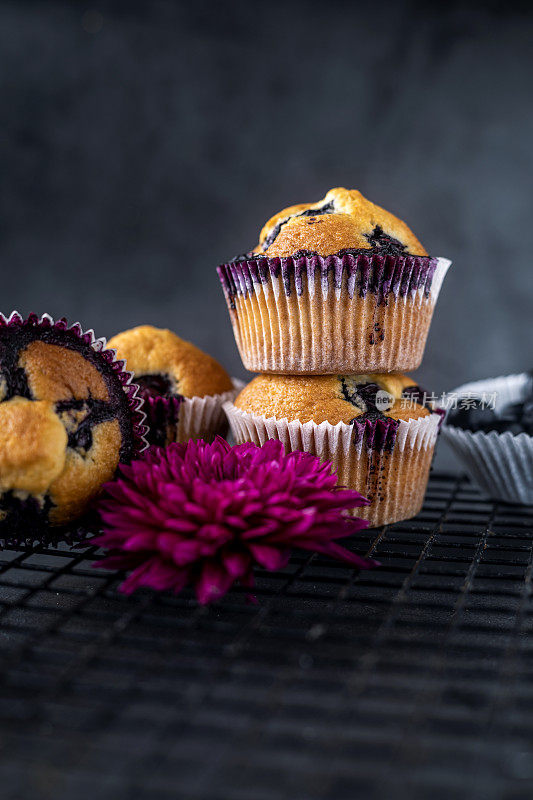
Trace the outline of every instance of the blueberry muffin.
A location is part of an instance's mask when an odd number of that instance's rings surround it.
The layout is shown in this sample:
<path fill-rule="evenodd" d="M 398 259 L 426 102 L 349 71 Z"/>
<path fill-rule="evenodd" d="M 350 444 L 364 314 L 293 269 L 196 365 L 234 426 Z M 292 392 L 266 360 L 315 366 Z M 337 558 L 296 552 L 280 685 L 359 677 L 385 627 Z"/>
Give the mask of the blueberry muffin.
<path fill-rule="evenodd" d="M 73 521 L 85 511 L 104 483 L 113 478 L 119 463 L 129 461 L 144 448 L 142 417 L 137 408 L 141 403 L 135 396 L 136 387 L 130 384 L 130 376 L 114 359 L 113 354 L 102 349 L 102 340 L 95 342 L 91 334 L 83 334 L 79 326 L 68 327 L 63 319 L 55 324 L 51 318 L 32 315 L 26 320 L 15 314 L 8 319 L 0 315 L 0 534 L 5 537 L 48 525 L 59 526 Z"/>
<path fill-rule="evenodd" d="M 118 334 L 108 341 L 108 346 L 116 350 L 118 358 L 126 360 L 128 369 L 132 370 L 144 401 L 143 410 L 147 416 L 149 443 L 157 445 L 165 445 L 173 441 L 186 441 L 190 438 L 212 440 L 215 435 L 224 433 L 227 429 L 226 419 L 222 410 L 222 403 L 230 397 L 233 390 L 232 380 L 222 366 L 213 358 L 189 342 L 185 341 L 169 330 L 143 325 Z"/>
<path fill-rule="evenodd" d="M 236 339 L 245 367 L 251 371 L 294 374 L 327 374 L 365 372 L 386 372 L 415 369 L 420 365 L 435 304 L 449 261 L 429 256 L 424 247 L 404 222 L 363 197 L 359 191 L 337 188 L 329 191 L 321 201 L 291 206 L 274 215 L 262 229 L 257 247 L 218 268 Z"/>
<path fill-rule="evenodd" d="M 227 403 L 225 407 L 236 442 L 251 440 L 261 445 L 268 438 L 279 438 L 288 450 L 305 450 L 331 462 L 339 477 L 339 484 L 357 490 L 372 501 L 370 507 L 354 510 L 354 514 L 367 518 L 371 526 L 394 522 L 415 515 L 422 506 L 441 416 L 424 403 L 424 393 L 412 380 L 401 374 L 378 374 L 307 376 L 261 375 L 252 380 L 239 394 L 233 404 Z"/>

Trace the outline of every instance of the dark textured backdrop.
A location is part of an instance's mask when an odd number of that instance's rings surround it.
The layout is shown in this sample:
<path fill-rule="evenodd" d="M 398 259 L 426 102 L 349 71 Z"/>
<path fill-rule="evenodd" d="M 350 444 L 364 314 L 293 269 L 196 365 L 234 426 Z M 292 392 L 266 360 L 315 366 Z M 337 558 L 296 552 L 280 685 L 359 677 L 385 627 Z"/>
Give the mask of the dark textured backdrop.
<path fill-rule="evenodd" d="M 45 310 L 79 320 L 103 336 L 145 321 L 171 327 L 220 358 L 233 373 L 242 373 L 214 266 L 255 242 L 262 223 L 278 209 L 294 202 L 318 200 L 332 186 L 358 187 L 372 199 L 406 219 L 432 254 L 449 256 L 455 263 L 445 282 L 419 377 L 426 384 L 442 391 L 468 379 L 515 371 L 530 366 L 533 335 L 531 324 L 533 228 L 531 213 L 533 114 L 531 101 L 532 23 L 530 4 L 382 2 L 378 3 L 318 2 L 103 2 L 93 6 L 78 2 L 16 2 L 0 3 L 1 214 L 2 310 Z"/>

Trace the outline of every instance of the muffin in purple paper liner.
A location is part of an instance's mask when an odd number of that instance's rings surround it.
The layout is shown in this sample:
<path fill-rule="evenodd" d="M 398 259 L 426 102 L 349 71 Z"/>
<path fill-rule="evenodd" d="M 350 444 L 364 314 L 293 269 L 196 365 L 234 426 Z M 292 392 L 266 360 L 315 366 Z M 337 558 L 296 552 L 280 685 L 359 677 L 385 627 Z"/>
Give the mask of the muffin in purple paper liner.
<path fill-rule="evenodd" d="M 128 462 L 139 455 L 146 446 L 144 419 L 135 384 L 113 352 L 105 349 L 105 339 L 96 339 L 92 330 L 84 332 L 78 322 L 69 326 L 64 318 L 55 321 L 48 315 L 31 314 L 25 319 L 14 311 L 8 318 L 0 314 L 0 536 L 6 538 L 48 525 L 59 526 L 72 522 L 87 510 L 103 484 L 113 477 L 119 464 Z"/>
<path fill-rule="evenodd" d="M 321 374 L 408 371 L 419 367 L 439 291 L 450 262 L 446 259 L 430 257 L 405 223 L 367 200 L 357 190 L 331 189 L 321 202 L 293 206 L 278 213 L 263 228 L 258 246 L 252 251 L 218 268 L 237 344 L 245 367 L 254 372 L 286 374 Z"/>
<path fill-rule="evenodd" d="M 185 442 L 192 438 L 212 441 L 217 434 L 224 435 L 227 431 L 227 421 L 222 408 L 223 403 L 233 398 L 236 393 L 232 379 L 216 360 L 189 342 L 185 341 L 169 330 L 143 325 L 118 334 L 109 340 L 108 346 L 114 348 L 134 373 L 136 381 L 139 385 L 149 428 L 147 436 L 150 444 L 165 445 L 171 442 Z"/>

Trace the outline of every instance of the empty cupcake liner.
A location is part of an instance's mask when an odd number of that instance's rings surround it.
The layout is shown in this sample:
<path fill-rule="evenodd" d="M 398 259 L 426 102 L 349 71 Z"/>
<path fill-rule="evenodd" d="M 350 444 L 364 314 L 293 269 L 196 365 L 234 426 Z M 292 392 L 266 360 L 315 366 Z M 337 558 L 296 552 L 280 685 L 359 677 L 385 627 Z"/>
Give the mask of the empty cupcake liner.
<path fill-rule="evenodd" d="M 472 432 L 447 424 L 443 425 L 443 436 L 462 463 L 469 475 L 485 495 L 493 499 L 511 503 L 526 504 L 533 504 L 533 437 L 524 432 L 514 436 L 511 432 L 499 433 L 495 431 L 486 432 L 480 431 Z M 468 383 L 457 388 L 451 393 L 459 397 L 495 398 L 495 408 L 496 412 L 508 404 L 522 401 L 531 390 L 533 382 L 531 375 L 525 373 Z"/>
<path fill-rule="evenodd" d="M 372 501 L 370 506 L 354 510 L 353 514 L 368 519 L 370 527 L 391 523 L 414 516 L 422 505 L 441 417 L 435 413 L 417 420 L 401 421 L 389 420 L 385 422 L 359 424 L 359 428 L 342 422 L 337 424 L 292 421 L 246 413 L 228 401 L 224 406 L 233 436 L 238 444 L 248 440 L 262 446 L 267 439 L 276 439 L 282 442 L 286 452 L 297 450 L 307 451 L 330 463 L 337 473 L 339 484 L 356 490 Z"/>
<path fill-rule="evenodd" d="M 314 374 L 405 371 L 416 369 L 421 362 L 435 304 L 445 275 L 451 263 L 448 259 L 410 256 L 395 257 L 346 253 L 338 256 L 305 256 L 290 258 L 259 258 L 228 263 L 218 268 L 240 354 L 246 368 L 255 372 Z"/>

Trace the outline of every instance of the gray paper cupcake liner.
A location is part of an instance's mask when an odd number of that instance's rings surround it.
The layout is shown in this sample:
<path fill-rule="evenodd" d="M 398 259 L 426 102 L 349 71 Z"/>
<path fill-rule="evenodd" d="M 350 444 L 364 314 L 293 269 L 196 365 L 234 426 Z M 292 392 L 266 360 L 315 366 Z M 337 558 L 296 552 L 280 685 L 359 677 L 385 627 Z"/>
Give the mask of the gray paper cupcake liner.
<path fill-rule="evenodd" d="M 443 437 L 464 466 L 469 475 L 485 495 L 492 499 L 511 503 L 533 505 L 533 437 L 525 433 L 514 435 L 509 432 L 499 433 L 495 431 L 486 432 L 480 431 L 470 432 L 445 423 L 442 430 Z M 506 404 L 520 402 L 528 394 L 532 386 L 532 379 L 529 374 L 518 374 L 464 384 L 452 392 L 460 397 L 480 397 L 495 394 L 495 410 L 502 409 Z"/>

